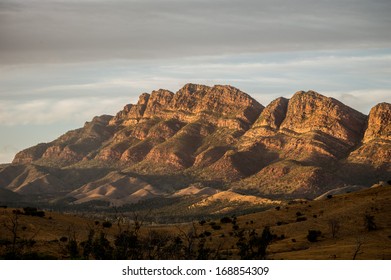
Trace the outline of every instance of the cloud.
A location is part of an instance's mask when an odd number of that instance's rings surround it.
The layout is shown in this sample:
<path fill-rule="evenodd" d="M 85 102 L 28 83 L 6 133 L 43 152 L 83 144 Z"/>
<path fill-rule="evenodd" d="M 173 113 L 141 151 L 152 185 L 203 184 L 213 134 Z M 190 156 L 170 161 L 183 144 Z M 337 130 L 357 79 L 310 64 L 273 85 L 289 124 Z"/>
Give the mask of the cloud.
<path fill-rule="evenodd" d="M 372 92 L 391 88 L 389 77 L 391 73 L 391 49 L 376 50 L 332 51 L 269 53 L 189 57 L 185 59 L 135 60 L 117 60 L 101 62 L 83 62 L 67 64 L 37 64 L 6 66 L 0 66 L 0 71 L 4 73 L 0 78 L 0 117 L 0 121 L 5 120 L 11 124 L 48 122 L 51 118 L 57 120 L 63 119 L 72 120 L 78 109 L 87 120 L 98 114 L 106 113 L 115 114 L 124 104 L 137 102 L 139 94 L 161 88 L 168 89 L 175 92 L 188 82 L 210 85 L 219 84 L 230 84 L 248 93 L 265 105 L 278 96 L 289 96 L 299 90 L 314 90 L 321 93 L 336 92 L 358 94 L 362 91 Z M 357 102 L 341 95 L 350 106 L 360 105 L 355 109 L 368 108 L 374 105 L 370 98 L 365 98 L 366 106 L 363 102 Z M 385 101 L 390 101 L 388 96 L 383 96 Z M 93 109 L 91 111 L 91 104 L 96 104 Z M 105 105 L 110 100 L 111 106 Z M 50 118 L 50 114 L 57 115 Z M 68 102 L 65 107 L 64 102 Z"/>
<path fill-rule="evenodd" d="M 4 146 L 0 147 L 0 163 L 11 162 L 14 156 L 18 151 L 19 150 L 15 147 L 11 145 L 6 145 L 8 146 Z"/>
<path fill-rule="evenodd" d="M 89 120 L 96 115 L 109 114 L 118 111 L 128 101 L 121 97 L 117 98 L 105 98 L 105 99 L 93 97 L 79 97 L 81 98 L 58 99 L 39 99 L 31 101 L 15 101 L 11 100 L 1 102 L 0 107 L 0 123 L 3 125 L 13 126 L 20 125 L 45 125 L 57 123 L 82 123 L 85 121 Z"/>
<path fill-rule="evenodd" d="M 366 89 L 356 90 L 345 92 L 326 92 L 327 96 L 333 97 L 350 106 L 366 114 L 368 114 L 371 108 L 378 104 L 378 103 L 385 102 L 391 103 L 391 88 L 386 89 Z"/>
<path fill-rule="evenodd" d="M 30 1 L 14 0 L 1 0 L 0 18 L 0 62 L 5 63 L 44 63 L 96 60 L 109 60 L 117 58 L 130 59 L 171 58 L 198 55 L 216 55 L 224 53 L 236 54 L 250 52 L 288 51 L 350 48 L 391 47 L 390 19 L 391 3 L 387 0 L 335 0 L 323 1 L 301 0 L 246 0 L 221 0 L 213 1 L 199 0 L 99 1 L 59 1 L 37 0 Z"/>

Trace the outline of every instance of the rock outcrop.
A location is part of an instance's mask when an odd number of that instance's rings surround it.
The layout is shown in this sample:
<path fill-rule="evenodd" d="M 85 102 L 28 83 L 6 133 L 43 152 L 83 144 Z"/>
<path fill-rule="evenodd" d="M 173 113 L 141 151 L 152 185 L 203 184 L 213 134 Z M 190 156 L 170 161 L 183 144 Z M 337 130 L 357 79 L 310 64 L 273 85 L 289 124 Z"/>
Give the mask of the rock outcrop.
<path fill-rule="evenodd" d="M 380 103 L 371 109 L 369 116 L 367 129 L 366 129 L 363 141 L 364 143 L 368 143 L 372 140 L 386 140 L 391 141 L 391 104 L 387 103 Z"/>
<path fill-rule="evenodd" d="M 361 141 L 365 128 L 366 116 L 351 108 L 332 98 L 328 98 L 313 91 L 305 92 L 301 91 L 294 94 L 289 102 L 286 116 L 280 128 L 283 130 L 287 130 L 302 134 L 307 132 L 318 131 L 322 132 L 335 138 L 343 141 L 352 146 L 355 145 Z"/>
<path fill-rule="evenodd" d="M 255 121 L 254 127 L 262 126 L 269 127 L 273 129 L 279 129 L 281 124 L 284 120 L 286 116 L 289 100 L 285 98 L 281 97 L 273 101 L 264 109 L 259 118 L 256 122 Z"/>

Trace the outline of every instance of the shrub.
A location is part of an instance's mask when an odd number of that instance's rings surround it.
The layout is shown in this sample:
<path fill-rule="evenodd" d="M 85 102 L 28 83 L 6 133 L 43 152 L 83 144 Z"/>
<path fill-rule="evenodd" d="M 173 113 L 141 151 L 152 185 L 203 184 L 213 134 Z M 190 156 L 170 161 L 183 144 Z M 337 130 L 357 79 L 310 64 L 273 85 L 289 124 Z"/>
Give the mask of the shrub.
<path fill-rule="evenodd" d="M 66 248 L 71 259 L 78 259 L 80 257 L 79 252 L 77 241 L 74 239 L 70 239 L 67 244 L 66 247 Z"/>
<path fill-rule="evenodd" d="M 60 241 L 63 242 L 67 242 L 68 241 L 68 237 L 63 236 L 63 237 L 60 238 Z"/>
<path fill-rule="evenodd" d="M 45 216 L 45 212 L 43 211 L 38 211 L 37 208 L 33 207 L 25 207 L 23 208 L 24 212 L 23 214 L 25 215 L 32 216 L 43 217 Z"/>
<path fill-rule="evenodd" d="M 302 222 L 307 220 L 307 218 L 305 217 L 297 217 L 296 222 Z"/>
<path fill-rule="evenodd" d="M 321 231 L 317 230 L 310 230 L 308 231 L 307 240 L 311 242 L 316 242 L 318 241 L 318 237 L 322 236 L 321 235 Z"/>
<path fill-rule="evenodd" d="M 103 228 L 111 228 L 112 227 L 112 223 L 110 221 L 106 221 L 102 223 Z"/>
<path fill-rule="evenodd" d="M 221 228 L 221 226 L 219 225 L 214 225 L 213 224 L 212 229 L 216 230 L 220 230 Z"/>
<path fill-rule="evenodd" d="M 220 222 L 223 223 L 232 223 L 232 219 L 228 217 L 224 217 L 220 219 Z"/>
<path fill-rule="evenodd" d="M 45 212 L 43 211 L 37 211 L 35 215 L 35 216 L 40 217 L 44 217 L 45 216 Z"/>
<path fill-rule="evenodd" d="M 16 215 L 19 215 L 24 214 L 18 209 L 14 210 L 11 212 Z"/>

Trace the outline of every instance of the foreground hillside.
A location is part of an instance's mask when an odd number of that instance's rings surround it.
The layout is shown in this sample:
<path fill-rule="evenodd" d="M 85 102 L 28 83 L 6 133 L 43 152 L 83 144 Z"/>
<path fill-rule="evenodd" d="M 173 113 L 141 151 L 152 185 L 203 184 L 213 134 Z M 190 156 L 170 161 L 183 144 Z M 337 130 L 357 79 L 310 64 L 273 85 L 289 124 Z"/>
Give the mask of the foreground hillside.
<path fill-rule="evenodd" d="M 147 222 L 148 215 L 116 213 L 111 215 L 90 218 L 45 211 L 44 217 L 27 215 L 20 209 L 21 214 L 16 214 L 14 209 L 0 209 L 0 223 L 5 226 L 0 227 L 0 255 L 4 258 L 46 258 L 109 259 L 113 258 L 124 259 L 254 259 L 262 258 L 271 259 L 391 259 L 391 187 L 382 186 L 352 193 L 332 196 L 316 201 L 296 200 L 276 207 L 269 210 L 241 216 L 224 216 L 215 220 L 200 220 L 190 223 L 158 225 Z M 17 220 L 17 228 L 12 227 Z M 154 216 L 152 211 L 148 216 Z"/>
<path fill-rule="evenodd" d="M 42 143 L 22 151 L 15 156 L 13 163 L 0 168 L 0 201 L 18 203 L 32 201 L 43 204 L 87 208 L 91 205 L 120 206 L 141 203 L 147 208 L 157 203 L 165 206 L 177 203 L 177 210 L 193 209 L 208 204 L 210 214 L 228 213 L 232 210 L 277 206 L 282 200 L 298 198 L 312 199 L 333 189 L 355 185 L 368 187 L 377 182 L 391 180 L 391 104 L 383 103 L 374 106 L 368 117 L 332 98 L 326 97 L 313 91 L 298 91 L 290 99 L 278 98 L 265 107 L 247 94 L 231 86 L 208 86 L 188 84 L 175 93 L 163 89 L 140 95 L 138 104 L 129 104 L 114 116 L 105 115 L 94 118 L 83 127 L 66 133 L 50 143 Z M 234 201 L 229 208 L 225 201 Z"/>

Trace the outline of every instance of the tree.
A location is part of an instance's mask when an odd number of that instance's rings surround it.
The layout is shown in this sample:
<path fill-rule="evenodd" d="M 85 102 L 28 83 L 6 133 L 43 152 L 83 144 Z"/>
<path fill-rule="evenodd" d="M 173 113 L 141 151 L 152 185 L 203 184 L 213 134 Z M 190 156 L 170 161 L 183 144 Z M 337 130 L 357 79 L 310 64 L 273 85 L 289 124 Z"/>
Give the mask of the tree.
<path fill-rule="evenodd" d="M 273 235 L 270 231 L 270 227 L 266 226 L 263 230 L 261 236 L 258 235 L 255 230 L 248 231 L 242 230 L 236 233 L 238 240 L 236 244 L 239 250 L 239 254 L 242 259 L 266 259 L 266 254 L 267 248 L 273 239 Z"/>
<path fill-rule="evenodd" d="M 337 235 L 340 229 L 340 222 L 336 219 L 330 219 L 328 222 L 329 228 L 331 232 L 332 238 L 336 238 Z"/>
<path fill-rule="evenodd" d="M 377 227 L 375 223 L 375 218 L 374 216 L 369 214 L 370 213 L 365 213 L 364 217 L 364 221 L 365 227 L 367 231 L 373 231 L 377 229 Z"/>
<path fill-rule="evenodd" d="M 307 240 L 311 242 L 316 242 L 318 241 L 318 237 L 322 236 L 321 235 L 321 231 L 317 230 L 310 230 L 308 231 Z"/>
<path fill-rule="evenodd" d="M 352 259 L 355 260 L 359 254 L 363 253 L 362 252 L 361 248 L 363 244 L 363 241 L 361 237 L 359 235 L 356 239 L 356 244 Z"/>

